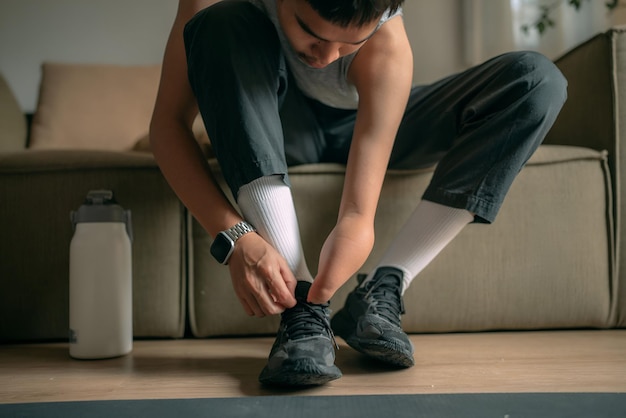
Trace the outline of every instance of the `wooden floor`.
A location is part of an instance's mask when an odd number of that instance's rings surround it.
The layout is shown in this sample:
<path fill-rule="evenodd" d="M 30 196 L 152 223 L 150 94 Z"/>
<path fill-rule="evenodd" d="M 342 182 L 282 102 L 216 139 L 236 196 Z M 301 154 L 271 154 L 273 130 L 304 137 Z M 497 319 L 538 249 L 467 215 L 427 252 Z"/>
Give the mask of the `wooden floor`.
<path fill-rule="evenodd" d="M 302 390 L 274 390 L 259 386 L 257 377 L 264 364 L 272 342 L 272 338 L 197 340 L 135 341 L 133 354 L 115 360 L 81 361 L 69 358 L 67 344 L 23 345 L 0 346 L 0 403 L 84 400 L 230 397 L 266 395 L 315 395 L 508 392 L 626 392 L 626 330 L 611 331 L 541 332 L 418 335 L 411 336 L 416 349 L 416 366 L 407 370 L 392 370 L 368 360 L 340 342 L 336 363 L 344 374 L 343 378 L 322 387 Z"/>

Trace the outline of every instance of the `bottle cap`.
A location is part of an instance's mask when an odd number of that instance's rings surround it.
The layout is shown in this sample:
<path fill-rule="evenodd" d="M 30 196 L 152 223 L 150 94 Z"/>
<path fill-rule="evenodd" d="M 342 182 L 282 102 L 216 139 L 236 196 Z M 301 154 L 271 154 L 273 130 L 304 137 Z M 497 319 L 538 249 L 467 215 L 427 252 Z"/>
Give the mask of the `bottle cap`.
<path fill-rule="evenodd" d="M 105 223 L 110 222 L 125 223 L 128 235 L 132 241 L 132 235 L 131 214 L 130 210 L 125 210 L 117 203 L 111 190 L 94 190 L 89 191 L 84 202 L 77 211 L 71 211 L 70 218 L 74 229 L 78 223 Z"/>

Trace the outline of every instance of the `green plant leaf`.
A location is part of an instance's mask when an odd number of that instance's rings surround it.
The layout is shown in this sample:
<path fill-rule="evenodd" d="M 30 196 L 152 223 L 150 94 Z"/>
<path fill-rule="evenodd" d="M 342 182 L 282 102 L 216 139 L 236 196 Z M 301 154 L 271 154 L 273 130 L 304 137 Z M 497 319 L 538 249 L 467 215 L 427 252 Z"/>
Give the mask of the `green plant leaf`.
<path fill-rule="evenodd" d="M 556 26 L 555 22 L 551 17 L 553 11 L 564 3 L 572 7 L 578 12 L 581 8 L 584 0 L 558 0 L 548 5 L 537 5 L 540 15 L 534 22 L 524 24 L 520 27 L 524 34 L 529 34 L 531 29 L 534 28 L 541 35 L 545 33 L 548 29 Z M 607 0 L 604 4 L 607 9 L 611 11 L 619 6 L 621 0 Z"/>

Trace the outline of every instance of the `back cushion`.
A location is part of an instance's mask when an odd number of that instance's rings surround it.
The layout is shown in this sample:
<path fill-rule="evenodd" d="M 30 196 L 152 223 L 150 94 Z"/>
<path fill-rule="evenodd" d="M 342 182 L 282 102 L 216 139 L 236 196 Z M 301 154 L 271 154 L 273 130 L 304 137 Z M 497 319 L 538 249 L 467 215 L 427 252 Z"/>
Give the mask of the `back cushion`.
<path fill-rule="evenodd" d="M 0 152 L 23 150 L 26 146 L 27 130 L 26 119 L 14 94 L 4 77 L 0 73 L 0 126 L 2 129 L 2 133 L 0 136 Z"/>
<path fill-rule="evenodd" d="M 43 63 L 38 105 L 34 117 L 29 147 L 35 149 L 81 149 L 122 151 L 131 149 L 142 138 L 147 136 L 149 125 L 158 87 L 160 74 L 160 65 L 142 66 L 126 66 L 86 64 Z"/>

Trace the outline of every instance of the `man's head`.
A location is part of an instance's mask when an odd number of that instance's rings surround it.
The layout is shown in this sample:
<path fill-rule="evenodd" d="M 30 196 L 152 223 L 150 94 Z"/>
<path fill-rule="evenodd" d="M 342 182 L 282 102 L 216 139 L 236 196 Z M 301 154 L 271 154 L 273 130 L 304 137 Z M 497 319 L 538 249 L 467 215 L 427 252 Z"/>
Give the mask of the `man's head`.
<path fill-rule="evenodd" d="M 389 9 L 393 13 L 401 6 L 404 0 L 309 0 L 305 1 L 323 18 L 342 27 L 347 27 L 352 25 L 361 26 L 379 20 L 384 12 Z"/>
<path fill-rule="evenodd" d="M 387 9 L 395 12 L 404 0 L 277 0 L 278 15 L 281 26 L 292 47 L 304 63 L 315 68 L 323 68 L 339 58 L 354 52 L 361 48 L 377 30 L 380 19 Z"/>

